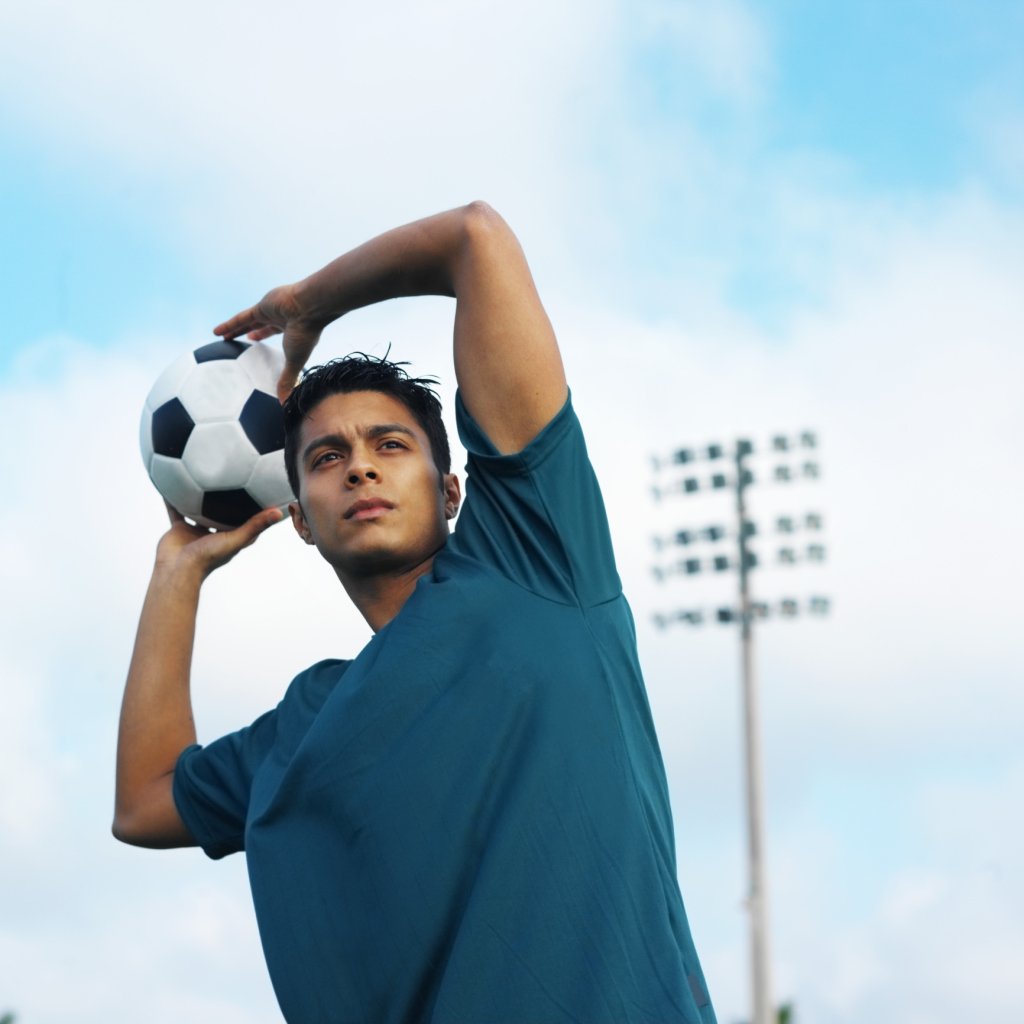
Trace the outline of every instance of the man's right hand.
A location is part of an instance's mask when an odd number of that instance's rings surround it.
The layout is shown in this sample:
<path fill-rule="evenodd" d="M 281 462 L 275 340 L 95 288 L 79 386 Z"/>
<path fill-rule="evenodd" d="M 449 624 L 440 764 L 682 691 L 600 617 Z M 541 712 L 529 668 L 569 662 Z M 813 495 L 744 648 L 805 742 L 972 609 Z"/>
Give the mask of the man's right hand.
<path fill-rule="evenodd" d="M 160 540 L 157 550 L 156 571 L 194 573 L 201 582 L 214 570 L 226 564 L 242 549 L 253 544 L 262 532 L 283 518 L 283 512 L 277 508 L 265 509 L 234 530 L 211 532 L 205 527 L 190 525 L 182 515 L 165 502 L 172 526 Z"/>

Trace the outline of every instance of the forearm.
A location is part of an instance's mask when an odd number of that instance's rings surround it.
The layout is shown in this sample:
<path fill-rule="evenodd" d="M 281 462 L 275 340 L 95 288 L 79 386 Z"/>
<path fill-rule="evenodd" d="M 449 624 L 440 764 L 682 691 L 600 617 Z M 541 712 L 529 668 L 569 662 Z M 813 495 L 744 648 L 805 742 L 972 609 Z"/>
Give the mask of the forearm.
<path fill-rule="evenodd" d="M 350 311 L 388 299 L 420 295 L 456 295 L 457 264 L 465 245 L 467 218 L 473 206 L 448 211 L 389 231 L 346 253 L 296 285 L 296 297 L 304 318 L 321 327 Z"/>
<path fill-rule="evenodd" d="M 169 788 L 179 754 L 196 740 L 190 696 L 190 670 L 197 609 L 202 576 L 198 571 L 172 570 L 157 565 L 144 603 L 124 695 L 118 737 L 114 831 L 118 837 L 145 845 L 161 845 L 157 833 L 166 829 Z"/>

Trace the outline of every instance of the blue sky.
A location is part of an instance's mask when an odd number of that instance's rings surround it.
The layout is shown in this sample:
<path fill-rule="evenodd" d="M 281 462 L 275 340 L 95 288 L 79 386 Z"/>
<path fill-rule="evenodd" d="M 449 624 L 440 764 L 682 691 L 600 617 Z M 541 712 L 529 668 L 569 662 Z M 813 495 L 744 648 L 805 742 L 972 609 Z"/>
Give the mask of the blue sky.
<path fill-rule="evenodd" d="M 686 316 L 672 303 L 670 279 L 693 260 L 725 263 L 721 285 L 726 302 L 753 317 L 784 318 L 796 304 L 818 297 L 823 283 L 784 254 L 787 247 L 822 248 L 827 225 L 808 225 L 799 236 L 778 229 L 758 178 L 791 161 L 804 164 L 796 172 L 836 195 L 917 204 L 973 183 L 1015 205 L 1021 201 L 1019 166 L 1006 167 L 989 135 L 1024 112 L 1024 8 L 1015 3 L 986 0 L 974 3 L 910 0 L 901 4 L 780 2 L 750 4 L 747 15 L 765 35 L 746 84 L 716 81 L 662 17 L 673 5 L 627 4 L 618 9 L 620 50 L 602 56 L 615 78 L 615 90 L 577 99 L 583 130 L 569 133 L 572 160 L 582 163 L 594 198 L 620 219 L 615 229 L 625 243 L 611 267 L 626 280 L 624 302 L 640 314 Z M 258 274 L 265 259 L 219 261 L 207 254 L 202 266 L 176 223 L 197 190 L 210 189 L 203 172 L 181 175 L 173 168 L 140 174 L 94 141 L 34 113 L 10 91 L 0 101 L 4 143 L 0 156 L 0 209 L 4 244 L 0 256 L 0 338 L 5 368 L 17 351 L 47 334 L 66 333 L 100 346 L 157 322 L 169 329 L 195 328 L 198 318 L 232 304 L 247 274 Z M 727 223 L 703 195 L 685 196 L 677 192 L 681 121 L 696 125 L 722 157 L 743 169 L 721 200 L 742 211 L 738 222 Z M 655 141 L 664 160 L 637 171 L 623 170 L 623 133 Z M 639 179 L 644 195 L 629 194 L 629 178 Z M 258 155 L 238 154 L 239 162 L 259 161 Z M 573 253 L 585 262 L 585 246 Z"/>
<path fill-rule="evenodd" d="M 0 408 L 8 441 L 0 449 L 0 556 L 9 583 L 0 594 L 0 1000 L 31 1022 L 181 1019 L 247 1024 L 279 1020 L 262 964 L 241 862 L 125 850 L 107 836 L 114 732 L 123 674 L 162 510 L 137 458 L 137 413 L 156 373 L 221 319 L 379 230 L 470 198 L 488 198 L 518 230 L 557 330 L 606 500 L 672 788 L 683 892 L 723 1024 L 747 1012 L 735 639 L 725 630 L 654 632 L 650 612 L 693 595 L 651 582 L 649 534 L 677 527 L 685 508 L 647 503 L 647 453 L 683 443 L 815 426 L 822 434 L 830 560 L 819 579 L 763 572 L 758 594 L 817 587 L 835 598 L 830 620 L 766 628 L 759 641 L 765 709 L 770 871 L 779 994 L 796 998 L 801 1024 L 1014 1022 L 1024 1013 L 1024 840 L 1018 577 L 1024 566 L 1017 511 L 1024 496 L 1021 325 L 1024 320 L 1024 5 L 1019 3 L 528 0 L 517 6 L 480 2 L 291 5 L 91 2 L 7 5 L 0 13 Z M 207 741 L 266 710 L 304 659 L 354 654 L 368 634 L 332 581 L 279 529 L 208 584 L 197 643 L 195 690 L 201 737 Z M 450 406 L 450 305 L 438 299 L 355 313 L 326 332 L 322 354 L 386 347 L 439 375 Z M 756 514 L 770 518 L 777 499 L 765 491 Z M 280 594 L 308 593 L 302 611 Z"/>

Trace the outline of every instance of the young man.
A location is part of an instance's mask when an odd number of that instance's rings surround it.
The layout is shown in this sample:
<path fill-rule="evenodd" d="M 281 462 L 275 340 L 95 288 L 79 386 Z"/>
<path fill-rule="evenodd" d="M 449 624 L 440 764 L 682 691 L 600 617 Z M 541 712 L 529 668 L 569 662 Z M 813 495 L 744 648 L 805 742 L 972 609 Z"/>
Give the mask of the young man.
<path fill-rule="evenodd" d="M 391 231 L 348 253 L 299 284 L 277 289 L 215 333 L 259 341 L 281 331 L 288 364 L 279 391 L 286 398 L 326 324 L 360 306 L 400 296 L 436 293 L 456 297 L 454 348 L 459 434 L 469 453 L 466 506 L 449 536 L 461 498 L 435 396 L 387 361 L 350 357 L 311 371 L 285 401 L 288 464 L 297 500 L 289 507 L 294 528 L 326 558 L 376 635 L 354 661 L 323 661 L 297 676 L 276 709 L 205 748 L 197 746 L 189 695 L 190 658 L 201 582 L 281 516 L 269 509 L 234 531 L 210 534 L 176 516 L 159 546 L 126 687 L 119 734 L 114 834 L 125 842 L 156 848 L 199 845 L 214 859 L 244 849 L 268 967 L 285 1017 L 292 1024 L 371 1022 L 458 1024 L 710 1024 L 714 1017 L 678 890 L 668 791 L 637 657 L 632 620 L 617 576 L 602 499 L 568 395 L 558 347 L 517 240 L 499 215 L 477 203 Z"/>

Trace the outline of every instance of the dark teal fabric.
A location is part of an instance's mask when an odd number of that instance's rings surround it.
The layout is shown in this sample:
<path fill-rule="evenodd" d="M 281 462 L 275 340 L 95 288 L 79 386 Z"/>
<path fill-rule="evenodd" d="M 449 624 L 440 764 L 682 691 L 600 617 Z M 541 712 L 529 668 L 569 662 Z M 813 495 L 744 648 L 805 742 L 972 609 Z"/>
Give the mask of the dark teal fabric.
<path fill-rule="evenodd" d="M 266 961 L 285 1017 L 291 1024 L 619 1024 L 710 1024 L 715 1021 L 679 894 L 666 781 L 637 657 L 633 622 L 617 576 L 603 503 L 571 401 L 521 454 L 500 457 L 456 397 L 460 436 L 469 453 L 466 500 L 454 533 L 398 616 L 372 639 L 354 661 L 323 661 L 297 676 L 279 706 L 243 730 L 181 754 L 173 783 L 180 816 L 211 858 L 245 850 Z"/>

